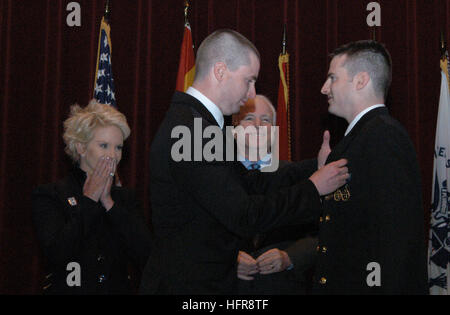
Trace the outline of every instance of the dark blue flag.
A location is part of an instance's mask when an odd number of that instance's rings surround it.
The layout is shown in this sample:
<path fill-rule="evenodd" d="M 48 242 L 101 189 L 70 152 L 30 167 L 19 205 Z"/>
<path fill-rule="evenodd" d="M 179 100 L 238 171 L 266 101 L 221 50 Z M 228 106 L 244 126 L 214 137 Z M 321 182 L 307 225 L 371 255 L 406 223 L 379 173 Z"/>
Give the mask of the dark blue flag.
<path fill-rule="evenodd" d="M 111 49 L 110 28 L 109 24 L 105 20 L 103 17 L 101 24 L 99 38 L 96 73 L 94 89 L 94 97 L 98 102 L 116 107 L 115 91 L 112 71 L 111 56 Z"/>

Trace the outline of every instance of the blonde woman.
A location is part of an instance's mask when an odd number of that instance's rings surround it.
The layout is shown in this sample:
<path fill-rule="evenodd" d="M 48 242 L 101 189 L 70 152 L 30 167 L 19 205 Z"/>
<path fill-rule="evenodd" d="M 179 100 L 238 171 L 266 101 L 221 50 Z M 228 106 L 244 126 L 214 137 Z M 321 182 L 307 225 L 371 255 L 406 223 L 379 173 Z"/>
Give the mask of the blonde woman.
<path fill-rule="evenodd" d="M 134 262 L 141 269 L 146 262 L 151 246 L 150 233 L 140 213 L 138 203 L 132 192 L 128 189 L 114 185 L 114 175 L 122 157 L 123 143 L 131 132 L 124 115 L 110 106 L 91 101 L 85 109 L 75 104 L 71 109 L 70 117 L 64 122 L 64 141 L 66 145 L 65 151 L 74 161 L 74 168 L 67 177 L 57 182 L 39 187 L 33 193 L 33 220 L 46 261 L 48 271 L 43 293 L 56 294 L 122 294 L 131 293 L 128 272 L 128 261 Z"/>

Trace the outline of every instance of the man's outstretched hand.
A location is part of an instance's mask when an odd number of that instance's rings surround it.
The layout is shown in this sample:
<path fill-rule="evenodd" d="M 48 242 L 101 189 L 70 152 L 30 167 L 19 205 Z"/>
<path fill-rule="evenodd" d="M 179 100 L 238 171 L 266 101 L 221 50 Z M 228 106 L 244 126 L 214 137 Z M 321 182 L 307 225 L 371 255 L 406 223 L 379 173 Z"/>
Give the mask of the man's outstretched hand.
<path fill-rule="evenodd" d="M 315 184 L 316 188 L 321 196 L 326 195 L 333 192 L 337 189 L 345 184 L 347 180 L 350 176 L 348 172 L 347 163 L 347 159 L 341 159 L 337 161 L 332 162 L 324 166 L 317 171 L 308 178 Z"/>

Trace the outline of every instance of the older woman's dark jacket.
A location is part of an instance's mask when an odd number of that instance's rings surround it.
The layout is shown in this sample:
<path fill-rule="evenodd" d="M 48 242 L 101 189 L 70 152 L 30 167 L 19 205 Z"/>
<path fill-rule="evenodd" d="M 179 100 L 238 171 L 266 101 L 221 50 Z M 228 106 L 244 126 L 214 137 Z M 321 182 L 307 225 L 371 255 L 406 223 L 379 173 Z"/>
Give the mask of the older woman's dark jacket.
<path fill-rule="evenodd" d="M 69 176 L 59 182 L 38 187 L 33 193 L 33 219 L 36 231 L 46 260 L 47 274 L 44 285 L 44 293 L 55 294 L 126 294 L 131 292 L 128 268 L 131 261 L 137 268 L 142 268 L 145 264 L 151 248 L 151 236 L 143 218 L 140 216 L 138 203 L 133 193 L 125 188 L 113 186 L 111 190 L 111 195 L 115 205 L 107 212 L 100 202 L 96 202 L 83 195 L 82 190 L 87 175 L 76 166 Z M 77 276 L 77 268 L 81 272 Z"/>

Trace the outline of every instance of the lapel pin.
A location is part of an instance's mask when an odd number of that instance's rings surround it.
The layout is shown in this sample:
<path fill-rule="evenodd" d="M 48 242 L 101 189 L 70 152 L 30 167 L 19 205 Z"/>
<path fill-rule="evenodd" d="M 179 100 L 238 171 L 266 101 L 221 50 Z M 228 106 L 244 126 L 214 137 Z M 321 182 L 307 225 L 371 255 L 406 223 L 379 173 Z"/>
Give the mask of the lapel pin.
<path fill-rule="evenodd" d="M 71 197 L 67 199 L 68 203 L 72 206 L 76 206 L 77 205 L 77 201 L 76 201 L 75 197 Z"/>

